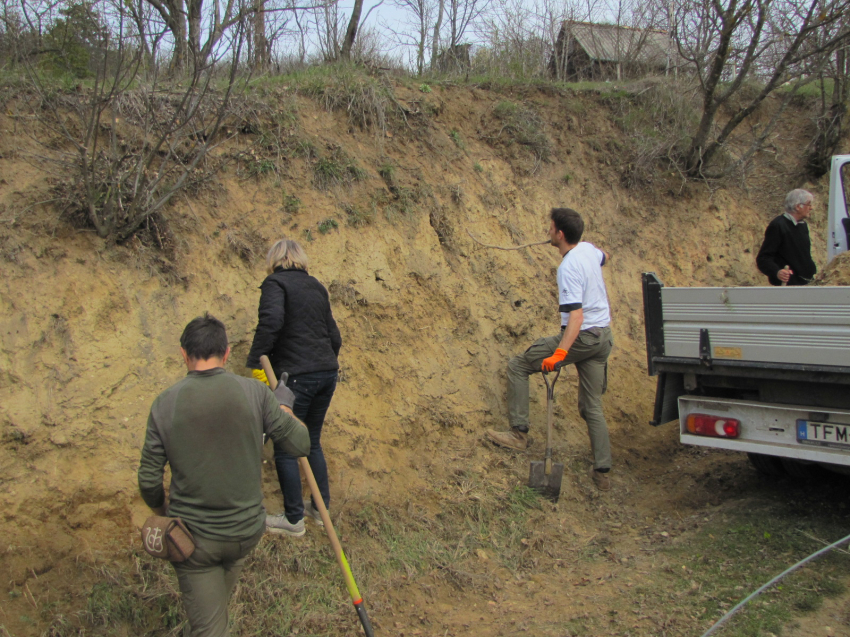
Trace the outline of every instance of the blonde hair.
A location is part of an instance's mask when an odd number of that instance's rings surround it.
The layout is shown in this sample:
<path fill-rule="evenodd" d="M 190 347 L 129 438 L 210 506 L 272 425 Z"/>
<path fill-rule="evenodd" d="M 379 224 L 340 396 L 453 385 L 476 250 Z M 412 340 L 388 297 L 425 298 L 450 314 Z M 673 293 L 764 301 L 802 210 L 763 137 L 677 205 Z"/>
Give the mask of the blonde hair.
<path fill-rule="evenodd" d="M 271 274 L 276 268 L 308 270 L 308 259 L 306 253 L 297 241 L 286 239 L 281 239 L 274 244 L 268 252 L 266 261 L 268 273 Z"/>

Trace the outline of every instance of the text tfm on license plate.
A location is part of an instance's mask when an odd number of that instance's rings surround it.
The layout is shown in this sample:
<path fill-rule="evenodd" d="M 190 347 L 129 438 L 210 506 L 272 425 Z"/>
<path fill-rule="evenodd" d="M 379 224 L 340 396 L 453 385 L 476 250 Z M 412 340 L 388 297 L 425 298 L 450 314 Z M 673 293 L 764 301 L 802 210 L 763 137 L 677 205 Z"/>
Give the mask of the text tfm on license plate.
<path fill-rule="evenodd" d="M 835 447 L 850 447 L 850 425 L 834 423 L 827 423 L 802 420 L 797 420 L 797 439 L 799 443 Z"/>

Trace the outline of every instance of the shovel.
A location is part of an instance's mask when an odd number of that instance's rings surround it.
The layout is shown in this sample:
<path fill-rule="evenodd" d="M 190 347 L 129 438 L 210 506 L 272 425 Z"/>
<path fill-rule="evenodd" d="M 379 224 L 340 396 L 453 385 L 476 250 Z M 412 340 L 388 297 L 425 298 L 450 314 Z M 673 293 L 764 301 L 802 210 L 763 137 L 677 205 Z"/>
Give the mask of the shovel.
<path fill-rule="evenodd" d="M 309 485 L 314 505 L 318 510 L 322 519 L 329 540 L 331 544 L 342 572 L 350 596 L 363 628 L 366 637 L 375 637 L 366 609 L 347 560 L 335 531 L 312 471 L 306 457 L 298 457 L 299 466 Z M 268 357 L 264 355 L 260 357 L 260 362 L 265 372 L 272 391 L 277 387 L 278 382 Z"/>
<path fill-rule="evenodd" d="M 556 365 L 556 373 L 550 384 L 547 372 L 543 372 L 543 378 L 547 388 L 547 443 L 544 461 L 534 461 L 530 462 L 529 481 L 528 486 L 536 490 L 542 495 L 557 503 L 559 498 L 564 469 L 563 463 L 552 463 L 554 387 L 562 368 Z"/>

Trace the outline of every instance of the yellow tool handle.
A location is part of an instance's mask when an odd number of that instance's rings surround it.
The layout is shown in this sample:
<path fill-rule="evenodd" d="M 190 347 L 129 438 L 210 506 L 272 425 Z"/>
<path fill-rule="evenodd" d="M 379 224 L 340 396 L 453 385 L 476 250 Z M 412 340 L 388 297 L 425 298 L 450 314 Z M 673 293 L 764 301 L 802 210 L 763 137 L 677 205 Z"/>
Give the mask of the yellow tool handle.
<path fill-rule="evenodd" d="M 318 510 L 322 519 L 326 533 L 335 553 L 339 565 L 342 571 L 348 591 L 357 611 L 367 637 L 373 637 L 372 628 L 358 588 L 330 518 L 307 458 L 302 456 L 298 458 L 299 466 L 307 481 L 312 495 L 313 504 Z M 272 390 L 276 389 L 278 382 L 268 357 L 264 355 L 260 357 L 261 366 L 265 372 Z"/>

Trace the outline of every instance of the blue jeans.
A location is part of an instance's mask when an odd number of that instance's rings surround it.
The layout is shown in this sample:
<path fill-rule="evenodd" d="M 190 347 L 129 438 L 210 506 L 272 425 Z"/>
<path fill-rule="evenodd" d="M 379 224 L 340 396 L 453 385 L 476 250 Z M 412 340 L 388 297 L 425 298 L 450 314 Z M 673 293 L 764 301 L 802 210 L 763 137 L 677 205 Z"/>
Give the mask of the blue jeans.
<path fill-rule="evenodd" d="M 287 385 L 295 395 L 293 414 L 307 426 L 310 439 L 310 452 L 307 457 L 326 508 L 330 506 L 330 498 L 327 467 L 320 440 L 323 423 L 334 393 L 337 381 L 337 370 L 328 370 L 301 374 L 288 378 Z M 295 524 L 305 516 L 302 495 L 302 487 L 297 458 L 285 452 L 275 444 L 275 464 L 284 501 L 284 513 L 290 523 Z"/>

